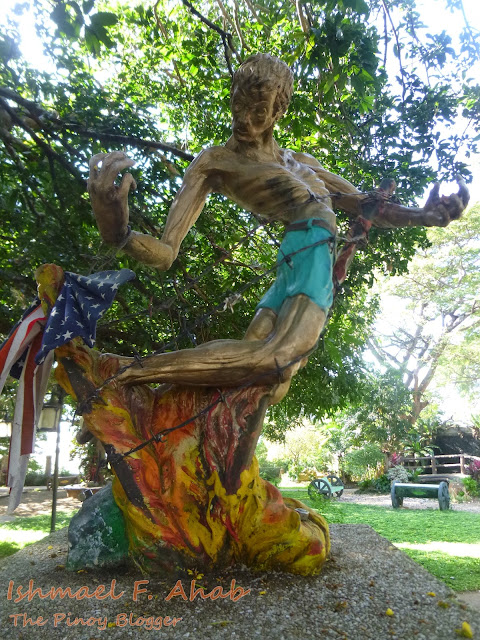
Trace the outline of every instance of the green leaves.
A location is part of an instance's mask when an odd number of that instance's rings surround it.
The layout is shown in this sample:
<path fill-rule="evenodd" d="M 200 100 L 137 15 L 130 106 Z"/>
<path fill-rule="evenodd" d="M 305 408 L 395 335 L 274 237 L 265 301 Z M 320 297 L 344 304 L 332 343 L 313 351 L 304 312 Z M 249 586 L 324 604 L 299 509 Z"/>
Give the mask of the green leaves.
<path fill-rule="evenodd" d="M 112 26 L 117 24 L 118 20 L 117 16 L 113 13 L 109 12 L 99 12 L 90 16 L 90 22 L 93 28 Z"/>
<path fill-rule="evenodd" d="M 118 21 L 117 17 L 114 13 L 101 11 L 88 16 L 94 5 L 94 0 L 88 0 L 82 3 L 82 9 L 78 3 L 71 0 L 59 0 L 54 10 L 50 13 L 50 17 L 57 26 L 57 34 L 71 40 L 83 41 L 88 51 L 96 56 L 100 54 L 102 44 L 109 48 L 114 47 L 114 41 L 110 38 L 107 28 L 116 25 Z"/>
<path fill-rule="evenodd" d="M 118 20 L 115 14 L 108 12 L 100 12 L 90 16 L 90 25 L 85 26 L 85 37 L 87 48 L 96 55 L 99 55 L 102 43 L 108 48 L 112 48 L 114 45 L 114 41 L 109 37 L 107 27 L 113 26 L 117 24 Z"/>
<path fill-rule="evenodd" d="M 53 22 L 57 25 L 58 33 L 72 39 L 78 38 L 84 22 L 83 14 L 78 4 L 79 3 L 67 1 L 68 2 L 59 2 L 51 13 L 50 16 Z"/>
<path fill-rule="evenodd" d="M 369 6 L 367 4 L 364 0 L 344 0 L 340 3 L 346 8 L 350 8 L 359 14 L 368 16 L 370 12 Z"/>

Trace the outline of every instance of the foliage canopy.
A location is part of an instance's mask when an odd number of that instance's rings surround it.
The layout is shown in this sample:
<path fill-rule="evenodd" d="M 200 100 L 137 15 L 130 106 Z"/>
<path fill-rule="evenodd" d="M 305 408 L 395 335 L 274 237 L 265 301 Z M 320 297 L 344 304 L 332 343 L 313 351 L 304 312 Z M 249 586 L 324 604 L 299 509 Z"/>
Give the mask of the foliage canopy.
<path fill-rule="evenodd" d="M 261 292 L 271 284 L 279 227 L 266 228 L 221 197 L 213 197 L 186 241 L 172 271 L 161 275 L 101 247 L 86 193 L 88 159 L 95 153 L 123 148 L 137 161 L 133 172 L 139 187 L 132 198 L 132 224 L 137 230 L 158 234 L 189 159 L 204 147 L 225 142 L 230 129 L 229 90 L 231 69 L 252 52 L 267 51 L 291 64 L 297 81 L 293 102 L 276 135 L 280 145 L 314 154 L 326 167 L 367 191 L 387 175 L 395 175 L 401 200 L 410 205 L 434 178 L 452 178 L 455 173 L 470 174 L 459 154 L 475 151 L 480 126 L 479 87 L 470 80 L 478 49 L 477 39 L 467 24 L 456 49 L 447 34 L 426 33 L 413 0 L 315 0 L 305 5 L 269 0 L 189 4 L 188 0 L 120 4 L 97 0 L 38 0 L 20 3 L 0 27 L 0 206 L 1 217 L 0 276 L 0 334 L 5 335 L 35 294 L 32 271 L 43 262 L 54 262 L 68 270 L 83 274 L 124 265 L 135 269 L 138 278 L 120 293 L 116 303 L 97 330 L 99 348 L 129 355 L 135 348 L 141 355 L 162 348 L 186 347 L 217 337 L 241 337 Z M 377 305 L 366 302 L 365 289 L 372 283 L 374 267 L 394 273 L 403 273 L 417 246 L 426 246 L 425 232 L 420 229 L 372 232 L 369 246 L 358 257 L 337 303 L 325 339 L 306 370 L 298 375 L 282 409 L 289 415 L 298 414 L 300 405 L 319 416 L 359 396 L 362 352 Z M 18 47 L 21 16 L 33 8 L 46 59 L 37 70 L 26 63 Z M 470 124 L 463 134 L 454 133 L 453 125 L 461 115 Z M 244 297 L 230 311 L 224 300 L 237 292 Z M 341 236 L 349 222 L 344 215 L 340 220 Z"/>

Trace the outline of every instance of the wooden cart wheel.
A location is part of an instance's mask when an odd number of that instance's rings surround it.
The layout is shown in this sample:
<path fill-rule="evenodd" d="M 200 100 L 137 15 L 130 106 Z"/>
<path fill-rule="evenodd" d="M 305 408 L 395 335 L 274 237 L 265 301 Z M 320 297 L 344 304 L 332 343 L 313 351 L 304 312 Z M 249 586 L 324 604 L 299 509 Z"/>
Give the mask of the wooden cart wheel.
<path fill-rule="evenodd" d="M 328 482 L 325 479 L 322 478 L 313 480 L 309 486 L 308 491 L 310 497 L 313 498 L 319 494 L 327 498 L 331 498 L 332 494 L 331 489 Z"/>
<path fill-rule="evenodd" d="M 391 499 L 393 508 L 398 508 L 402 506 L 403 506 L 403 497 L 400 497 L 396 495 L 395 486 L 395 482 L 392 483 L 391 492 Z"/>
<path fill-rule="evenodd" d="M 318 480 L 316 479 L 312 481 L 308 487 L 308 494 L 311 499 L 313 499 L 318 496 L 319 492 L 317 485 Z"/>
<path fill-rule="evenodd" d="M 443 481 L 439 483 L 438 494 L 439 506 L 440 510 L 449 510 L 450 500 L 448 482 Z"/>
<path fill-rule="evenodd" d="M 343 494 L 344 489 L 342 480 L 337 476 L 332 474 L 330 474 L 326 476 L 327 480 L 329 481 L 331 486 L 335 488 L 340 486 L 343 488 L 340 490 L 333 493 L 337 497 L 341 497 Z"/>

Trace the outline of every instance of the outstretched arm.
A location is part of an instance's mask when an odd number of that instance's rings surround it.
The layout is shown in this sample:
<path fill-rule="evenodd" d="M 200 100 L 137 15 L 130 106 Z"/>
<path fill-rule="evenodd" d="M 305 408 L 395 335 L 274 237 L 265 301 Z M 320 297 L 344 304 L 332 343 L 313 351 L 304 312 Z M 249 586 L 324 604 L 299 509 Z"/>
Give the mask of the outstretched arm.
<path fill-rule="evenodd" d="M 136 184 L 130 173 L 125 174 L 118 186 L 114 183 L 118 173 L 135 163 L 122 152 L 115 152 L 108 154 L 98 154 L 90 160 L 90 176 L 88 182 L 88 190 L 91 198 L 92 206 L 102 238 L 106 243 L 117 247 L 144 264 L 164 270 L 168 269 L 177 256 L 182 241 L 201 213 L 207 197 L 212 190 L 208 176 L 208 163 L 206 159 L 206 152 L 202 152 L 191 164 L 186 171 L 182 185 L 171 206 L 163 235 L 161 240 L 149 235 L 130 231 L 128 224 L 129 219 L 128 196 L 129 191 L 136 188 Z"/>
<path fill-rule="evenodd" d="M 440 183 L 435 184 L 423 208 L 406 207 L 391 201 L 385 202 L 383 210 L 373 218 L 373 225 L 380 228 L 393 228 L 415 226 L 435 226 L 442 227 L 446 226 L 452 221 L 460 218 L 469 201 L 470 195 L 465 183 L 461 177 L 457 176 L 459 187 L 458 193 L 447 196 L 440 196 Z"/>
<path fill-rule="evenodd" d="M 386 199 L 383 207 L 379 207 L 379 213 L 371 220 L 374 226 L 382 228 L 393 228 L 413 226 L 447 226 L 451 221 L 459 218 L 469 202 L 469 192 L 463 180 L 458 176 L 459 192 L 448 196 L 440 196 L 438 182 L 433 188 L 426 203 L 423 208 L 407 207 Z M 370 194 L 363 194 L 347 180 L 328 171 L 311 155 L 302 153 L 295 153 L 294 158 L 311 167 L 324 182 L 327 189 L 332 195 L 333 206 L 353 216 L 363 215 L 362 201 L 370 198 Z M 381 192 L 378 197 L 382 197 Z"/>

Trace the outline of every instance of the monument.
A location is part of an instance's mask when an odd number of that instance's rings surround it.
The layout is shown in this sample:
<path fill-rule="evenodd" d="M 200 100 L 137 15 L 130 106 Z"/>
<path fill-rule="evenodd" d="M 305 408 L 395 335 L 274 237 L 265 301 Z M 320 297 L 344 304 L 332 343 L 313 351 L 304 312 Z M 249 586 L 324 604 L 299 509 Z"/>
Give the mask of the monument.
<path fill-rule="evenodd" d="M 103 443 L 114 472 L 113 498 L 123 518 L 125 529 L 119 532 L 118 549 L 128 549 L 129 557 L 148 571 L 192 567 L 200 570 L 240 563 L 256 569 L 275 569 L 309 576 L 319 572 L 327 557 L 330 544 L 326 520 L 297 501 L 283 498 L 277 489 L 260 478 L 254 452 L 268 406 L 280 401 L 287 392 L 293 375 L 305 365 L 322 332 L 334 294 L 334 281 L 343 279 L 359 237 L 373 225 L 384 228 L 420 225 L 442 227 L 459 218 L 468 201 L 468 192 L 461 179 L 459 193 L 440 197 L 437 184 L 423 208 L 406 208 L 389 199 L 395 185 L 388 180 L 374 193 L 365 195 L 347 181 L 325 170 L 311 155 L 280 148 L 273 136 L 274 126 L 288 108 L 294 81 L 289 67 L 271 55 L 258 54 L 245 61 L 235 73 L 232 86 L 233 134 L 224 146 L 205 148 L 185 172 L 183 183 L 171 207 L 161 239 L 132 231 L 129 226 L 128 193 L 137 186 L 131 174 L 125 173 L 117 186 L 117 175 L 134 164 L 123 151 L 97 155 L 91 160 L 88 187 L 96 220 L 103 240 L 152 268 L 167 270 L 175 260 L 184 237 L 195 223 L 210 192 L 220 193 L 267 221 L 282 221 L 286 228 L 278 256 L 276 281 L 260 301 L 246 335 L 240 340 L 217 340 L 189 349 L 135 359 L 94 351 L 77 338 L 56 349 L 58 381 L 78 402 L 87 430 Z M 38 270 L 39 294 L 45 314 L 49 314 L 64 283 L 64 273 L 52 264 Z M 352 231 L 334 266 L 336 226 L 334 208 L 344 210 L 352 219 Z M 98 550 L 93 563 L 115 564 L 124 552 L 114 553 L 112 562 Z M 89 538 L 88 546 L 107 545 L 99 532 Z M 85 503 L 95 504 L 96 495 Z"/>

